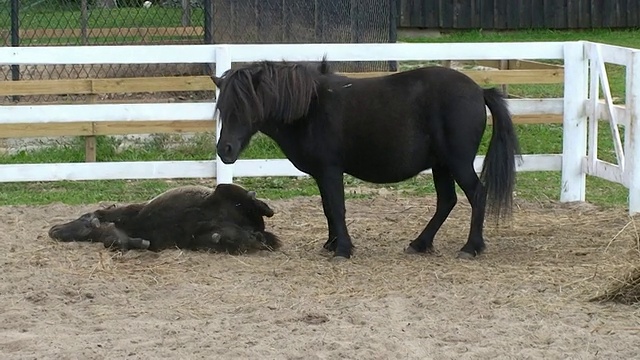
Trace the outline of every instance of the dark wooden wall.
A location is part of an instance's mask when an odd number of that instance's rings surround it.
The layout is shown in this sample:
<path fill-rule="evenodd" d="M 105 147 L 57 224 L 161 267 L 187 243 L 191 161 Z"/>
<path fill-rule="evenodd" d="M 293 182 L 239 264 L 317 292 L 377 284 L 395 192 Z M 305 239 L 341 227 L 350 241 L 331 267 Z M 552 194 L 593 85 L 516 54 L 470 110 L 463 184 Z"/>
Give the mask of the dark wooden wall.
<path fill-rule="evenodd" d="M 640 0 L 396 0 L 397 10 L 397 24 L 398 28 L 411 27 L 438 29 L 533 29 L 537 28 L 560 29 L 601 28 L 627 28 L 640 27 Z"/>

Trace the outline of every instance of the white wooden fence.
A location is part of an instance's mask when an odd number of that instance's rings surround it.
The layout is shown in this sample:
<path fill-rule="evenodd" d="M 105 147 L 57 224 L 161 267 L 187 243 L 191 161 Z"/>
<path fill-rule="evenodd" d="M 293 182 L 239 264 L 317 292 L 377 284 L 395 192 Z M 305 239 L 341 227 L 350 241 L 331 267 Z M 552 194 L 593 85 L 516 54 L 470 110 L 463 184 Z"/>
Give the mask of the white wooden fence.
<path fill-rule="evenodd" d="M 571 42 L 393 44 L 273 44 L 247 45 L 179 45 L 139 46 L 84 46 L 0 48 L 0 65 L 65 64 L 215 63 L 217 75 L 230 68 L 232 63 L 267 60 L 318 61 L 326 54 L 332 61 L 386 61 L 541 59 L 564 59 L 565 69 L 564 98 L 551 99 L 508 99 L 511 112 L 519 115 L 564 114 L 563 154 L 527 154 L 517 171 L 562 171 L 561 201 L 585 201 L 585 176 L 589 174 L 623 184 L 629 189 L 629 213 L 640 213 L 640 77 L 640 50 L 581 41 Z M 208 161 L 167 161 L 34 164 L 0 164 L 0 182 L 122 179 L 184 178 L 216 177 L 218 183 L 232 183 L 233 177 L 304 176 L 287 159 L 239 160 L 233 165 L 226 165 L 217 159 Z M 22 105 L 0 106 L 0 123 L 15 123 L 22 124 L 88 121 L 158 121 L 213 120 L 215 102 L 200 103 L 53 105 Z M 612 164 L 598 159 L 593 136 L 587 144 L 587 132 L 597 137 L 597 119 L 605 119 L 611 122 L 618 164 Z M 627 70 L 625 106 L 613 105 L 603 62 L 625 65 Z M 601 101 L 592 87 L 600 83 L 606 98 Z M 621 141 L 615 124 L 625 125 L 625 142 Z M 481 170 L 483 156 L 476 158 L 476 169 Z"/>

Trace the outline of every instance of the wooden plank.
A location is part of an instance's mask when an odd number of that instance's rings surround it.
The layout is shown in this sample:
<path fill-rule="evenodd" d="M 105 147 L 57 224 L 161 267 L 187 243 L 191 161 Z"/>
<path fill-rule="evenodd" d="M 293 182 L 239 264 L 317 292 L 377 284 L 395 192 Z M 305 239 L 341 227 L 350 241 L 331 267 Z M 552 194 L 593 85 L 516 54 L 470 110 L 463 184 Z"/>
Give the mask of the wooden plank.
<path fill-rule="evenodd" d="M 92 135 L 92 127 L 90 122 L 85 122 L 83 123 L 45 123 L 23 124 L 0 124 L 0 138 L 42 137 L 73 136 L 87 136 Z"/>
<path fill-rule="evenodd" d="M 470 77 L 475 81 L 482 85 L 495 84 L 551 84 L 564 82 L 563 69 L 555 69 L 553 70 L 466 70 L 460 71 Z M 387 75 L 392 73 L 378 72 L 371 72 L 367 73 L 345 73 L 343 74 L 354 78 L 367 78 Z"/>
<path fill-rule="evenodd" d="M 480 28 L 481 19 L 480 18 L 480 4 L 481 0 L 470 0 L 468 6 L 469 15 L 468 13 L 469 20 L 468 25 L 470 29 L 476 29 Z M 464 1 L 462 6 L 465 6 Z"/>
<path fill-rule="evenodd" d="M 0 124 L 0 138 L 44 137 L 71 136 L 125 135 L 132 134 L 175 133 L 191 133 L 215 131 L 215 121 L 210 121 L 156 121 L 134 122 L 101 122 L 93 124 L 89 122 L 55 123 L 13 124 Z"/>
<path fill-rule="evenodd" d="M 97 141 L 95 136 L 86 136 L 85 139 L 85 162 L 96 162 L 97 158 Z M 90 103 L 95 103 L 97 100 L 97 94 L 90 94 L 88 101 Z M 95 123 L 92 123 L 92 132 L 95 125 Z"/>
<path fill-rule="evenodd" d="M 640 4 L 635 0 L 627 0 L 626 13 L 627 11 L 627 27 L 634 28 L 640 27 Z"/>
<path fill-rule="evenodd" d="M 597 1 L 592 0 L 588 2 L 590 3 L 590 5 L 591 27 L 598 28 L 604 27 L 603 26 L 602 15 L 602 11 L 603 11 L 602 7 L 603 0 Z"/>
<path fill-rule="evenodd" d="M 176 76 L 172 77 L 156 77 L 134 78 L 102 79 L 93 80 L 93 92 L 98 93 L 129 92 L 151 92 L 174 91 L 192 91 L 215 90 L 215 85 L 209 76 Z"/>
<path fill-rule="evenodd" d="M 555 3 L 557 3 L 557 0 L 544 0 L 542 8 L 543 12 L 543 26 L 546 28 L 553 28 L 554 24 L 555 14 Z"/>
<path fill-rule="evenodd" d="M 545 16 L 544 5 L 545 7 L 545 0 L 532 0 L 531 9 L 531 27 L 539 29 L 546 27 Z"/>
<path fill-rule="evenodd" d="M 405 8 L 407 1 L 408 0 L 397 0 L 396 2 L 395 0 L 396 10 L 396 21 L 398 28 L 403 27 L 410 27 L 409 23 L 408 25 L 407 14 Z M 317 21 L 318 17 L 316 15 L 315 27 L 317 31 L 317 25 L 318 25 Z M 316 6 L 316 12 L 317 10 L 317 4 Z"/>
<path fill-rule="evenodd" d="M 514 0 L 494 0 L 496 1 L 494 9 L 495 13 L 494 23 L 495 29 L 507 29 L 507 3 Z"/>
<path fill-rule="evenodd" d="M 519 28 L 529 29 L 533 27 L 532 18 L 532 0 L 519 0 L 519 12 L 520 10 L 519 19 L 519 25 L 518 23 Z"/>
<path fill-rule="evenodd" d="M 509 68 L 508 60 L 501 60 L 500 63 L 499 69 L 502 70 L 508 70 Z M 508 97 L 508 85 L 505 83 L 504 82 L 501 86 L 502 92 L 504 96 Z M 479 80 L 475 80 L 474 78 L 474 81 L 479 82 Z"/>
<path fill-rule="evenodd" d="M 93 79 L 37 80 L 30 80 L 11 82 L 6 82 L 0 89 L 0 96 L 19 95 L 46 95 L 69 94 L 91 94 L 114 93 L 157 92 L 180 91 L 196 91 L 215 90 L 215 85 L 209 76 L 172 76 L 170 77 L 150 77 L 128 78 Z"/>
<path fill-rule="evenodd" d="M 410 9 L 407 15 L 408 15 L 411 26 L 418 26 L 418 27 L 426 25 L 426 20 L 423 16 L 422 6 L 425 5 L 423 1 L 419 0 L 410 0 L 408 1 Z"/>
<path fill-rule="evenodd" d="M 569 15 L 566 2 L 568 0 L 560 0 L 562 1 L 555 0 L 552 8 L 553 10 L 553 22 L 552 27 L 558 29 L 566 29 L 567 27 L 568 16 L 574 16 L 574 14 Z"/>
<path fill-rule="evenodd" d="M 520 23 L 519 19 L 521 10 L 520 9 L 518 0 L 511 0 L 506 2 L 505 6 L 506 20 L 506 29 L 517 29 L 520 27 Z"/>
<path fill-rule="evenodd" d="M 215 121 L 211 120 L 203 121 L 155 121 L 133 122 L 99 122 L 93 123 L 89 122 L 55 123 L 13 124 L 0 124 L 0 138 L 46 137 L 69 136 L 127 135 L 134 134 L 173 133 L 198 133 L 215 131 Z M 526 115 L 513 115 L 513 121 L 517 124 L 548 124 L 552 123 L 559 124 L 563 123 L 563 116 L 556 114 L 530 114 Z M 491 116 L 488 116 L 488 124 L 491 124 Z"/>
<path fill-rule="evenodd" d="M 115 135 L 138 134 L 167 133 L 191 133 L 214 132 L 216 128 L 215 120 L 206 120 L 204 121 L 166 121 L 134 122 L 104 122 L 96 123 L 95 132 L 98 135 Z"/>
<path fill-rule="evenodd" d="M 414 26 L 423 26 L 427 28 L 437 29 L 441 27 L 441 18 L 442 14 L 440 10 L 440 3 L 437 1 L 428 1 L 418 0 L 422 2 L 422 23 L 418 24 L 411 24 Z"/>
<path fill-rule="evenodd" d="M 564 83 L 564 74 L 563 70 L 497 70 L 493 71 L 471 70 L 461 71 L 466 74 L 481 85 L 496 84 L 545 84 Z"/>
<path fill-rule="evenodd" d="M 109 79 L 83 79 L 61 80 L 32 80 L 9 82 L 0 87 L 0 96 L 6 96 L 17 95 L 21 96 L 36 95 L 127 93 L 183 91 L 210 91 L 215 90 L 215 85 L 209 76 L 173 76 L 168 77 L 117 78 Z M 461 70 L 475 81 L 484 84 L 536 84 L 563 83 L 563 70 L 557 68 L 541 70 Z M 394 72 L 368 72 L 366 73 L 344 73 L 345 75 L 357 78 L 365 78 L 388 75 Z"/>
<path fill-rule="evenodd" d="M 204 32 L 203 27 L 156 27 L 146 28 L 139 27 L 135 28 L 92 28 L 87 30 L 87 37 L 138 37 L 161 36 L 202 36 Z M 61 38 L 80 37 L 82 34 L 82 29 L 20 29 L 20 39 Z"/>
<path fill-rule="evenodd" d="M 472 18 L 476 16 L 472 11 L 472 6 L 473 0 L 454 0 L 454 6 L 453 27 L 457 29 L 468 29 L 472 28 Z"/>
<path fill-rule="evenodd" d="M 619 7 L 617 6 L 618 1 L 612 0 L 603 1 L 602 7 L 603 7 L 602 19 L 603 23 L 603 27 L 610 28 L 616 27 L 619 20 L 618 13 Z"/>
<path fill-rule="evenodd" d="M 589 28 L 591 25 L 591 21 L 590 10 L 591 12 L 590 4 L 585 0 L 573 0 L 577 2 L 577 13 L 576 17 L 578 18 L 578 28 Z"/>
<path fill-rule="evenodd" d="M 580 15 L 579 13 L 578 4 L 581 0 L 566 0 L 566 14 L 565 12 L 566 20 L 566 27 L 570 29 L 574 29 L 579 28 L 578 20 Z"/>
<path fill-rule="evenodd" d="M 553 114 L 531 114 L 529 115 L 516 115 L 512 116 L 513 122 L 516 124 L 563 124 L 563 115 Z"/>
<path fill-rule="evenodd" d="M 454 19 L 455 15 L 454 6 L 451 0 L 440 0 L 440 9 L 441 15 L 440 24 L 441 28 L 446 29 L 451 29 L 455 28 Z"/>
<path fill-rule="evenodd" d="M 509 60 L 508 68 L 511 69 L 560 69 L 564 67 L 562 65 L 545 63 L 543 62 L 528 60 Z M 496 69 L 500 68 L 500 64 L 501 60 L 477 60 L 473 61 L 461 61 L 462 63 L 475 64 L 481 66 L 496 68 Z"/>
<path fill-rule="evenodd" d="M 483 0 L 480 5 L 480 28 L 489 29 L 493 29 L 495 25 L 494 0 Z"/>

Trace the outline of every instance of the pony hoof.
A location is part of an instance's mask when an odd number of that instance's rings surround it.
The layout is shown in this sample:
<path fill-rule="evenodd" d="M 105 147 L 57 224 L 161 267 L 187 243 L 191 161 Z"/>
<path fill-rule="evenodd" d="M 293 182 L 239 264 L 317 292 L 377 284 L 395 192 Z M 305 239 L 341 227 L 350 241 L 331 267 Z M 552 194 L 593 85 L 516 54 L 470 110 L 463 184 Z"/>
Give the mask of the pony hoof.
<path fill-rule="evenodd" d="M 220 241 L 221 237 L 222 236 L 218 233 L 213 233 L 211 236 L 211 241 L 212 239 L 213 243 L 218 243 Z"/>
<path fill-rule="evenodd" d="M 420 252 L 415 249 L 411 246 L 410 245 L 404 249 L 404 253 L 409 254 L 419 254 Z"/>
<path fill-rule="evenodd" d="M 337 255 L 335 256 L 334 256 L 329 260 L 333 263 L 340 263 L 345 262 L 349 260 L 349 258 L 343 256 Z"/>
<path fill-rule="evenodd" d="M 429 248 L 425 251 L 426 256 L 427 255 L 438 257 L 441 257 L 442 255 L 440 252 L 433 247 Z"/>
<path fill-rule="evenodd" d="M 406 248 L 405 247 L 404 253 L 414 255 L 419 254 L 430 255 L 438 257 L 442 256 L 442 254 L 433 247 L 428 248 L 423 252 L 421 252 L 417 250 L 410 245 Z"/>
<path fill-rule="evenodd" d="M 471 260 L 475 259 L 476 256 L 470 253 L 463 251 L 459 251 L 457 254 L 456 258 L 464 260 Z"/>
<path fill-rule="evenodd" d="M 337 246 L 337 245 L 334 240 L 330 242 L 328 241 L 323 245 L 322 249 L 330 252 L 334 252 L 336 250 Z"/>
<path fill-rule="evenodd" d="M 142 240 L 141 243 L 141 249 L 148 249 L 150 245 L 150 241 L 146 240 Z"/>

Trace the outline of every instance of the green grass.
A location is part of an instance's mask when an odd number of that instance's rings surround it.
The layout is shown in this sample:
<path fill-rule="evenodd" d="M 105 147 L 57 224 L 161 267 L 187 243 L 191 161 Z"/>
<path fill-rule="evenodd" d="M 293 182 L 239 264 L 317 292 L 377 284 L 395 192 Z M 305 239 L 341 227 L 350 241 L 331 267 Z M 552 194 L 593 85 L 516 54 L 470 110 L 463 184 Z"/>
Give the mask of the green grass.
<path fill-rule="evenodd" d="M 157 6 L 146 9 L 141 7 L 128 7 L 109 9 L 95 8 L 88 12 L 88 28 L 119 28 L 142 27 L 168 27 L 181 26 L 182 8 L 166 8 Z M 62 10 L 57 10 L 50 7 L 34 7 L 20 13 L 20 23 L 21 29 L 77 29 L 81 27 L 81 13 L 79 8 L 69 8 Z M 197 26 L 202 26 L 204 19 L 204 14 L 202 9 L 193 8 L 191 13 L 192 25 Z M 10 16 L 0 18 L 0 26 L 4 28 L 10 28 Z"/>
<path fill-rule="evenodd" d="M 24 183 L 0 183 L 0 204 L 44 204 L 58 201 L 72 204 L 93 203 L 101 201 L 120 202 L 136 201 L 154 196 L 158 193 L 179 184 L 196 183 L 213 184 L 213 179 L 167 181 L 103 181 Z M 455 33 L 438 38 L 399 39 L 403 41 L 442 42 L 521 41 L 589 40 L 640 48 L 640 31 L 618 31 L 598 30 L 594 31 L 526 31 L 502 33 L 494 33 L 475 31 Z M 140 149 L 117 151 L 118 145 L 116 140 L 104 137 L 98 137 L 98 161 L 190 160 L 212 159 L 214 155 L 214 142 L 211 134 L 202 134 L 190 142 L 168 150 L 165 149 L 171 141 L 171 136 L 160 136 Z M 312 195 L 317 195 L 318 191 L 313 181 L 308 178 L 277 177 L 273 178 L 239 178 L 236 182 L 256 190 L 262 197 L 273 199 Z M 516 129 L 520 140 L 523 153 L 562 153 L 562 126 L 554 124 L 540 125 L 517 125 Z M 81 162 L 84 158 L 84 142 L 79 139 L 70 145 L 0 156 L 0 163 L 30 163 Z M 560 172 L 528 172 L 518 174 L 517 197 L 532 200 L 558 199 L 560 190 Z M 420 176 L 398 184 L 372 185 L 345 175 L 348 198 L 367 196 L 356 190 L 363 187 L 374 188 L 384 188 L 412 195 L 435 194 L 430 176 Z M 587 201 L 606 206 L 626 206 L 628 190 L 620 185 L 596 178 L 587 178 Z M 241 158 L 284 158 L 282 153 L 273 142 L 264 136 L 256 136 Z M 532 85 L 510 86 L 509 93 L 528 97 L 562 97 L 562 85 Z M 599 158 L 609 161 L 615 161 L 609 125 L 603 122 L 600 126 L 599 149 Z M 609 74 L 613 95 L 624 99 L 624 71 L 613 67 Z M 489 127 L 479 152 L 484 155 L 491 131 Z"/>
<path fill-rule="evenodd" d="M 0 205 L 25 204 L 45 204 L 53 202 L 62 202 L 72 204 L 94 203 L 102 201 L 119 202 L 137 201 L 155 196 L 160 192 L 178 185 L 200 183 L 212 185 L 213 179 L 190 179 L 186 180 L 148 180 L 72 181 L 29 183 L 0 183 Z M 119 142 L 111 137 L 97 137 L 97 161 L 201 160 L 214 158 L 214 140 L 212 134 L 201 134 L 190 141 L 167 150 L 168 144 L 172 144 L 171 137 L 162 135 L 140 147 L 117 151 Z M 258 191 L 263 198 L 276 199 L 319 194 L 315 184 L 311 178 L 282 177 L 263 178 L 238 178 L 238 183 Z M 22 151 L 12 155 L 0 155 L 0 163 L 35 163 L 84 162 L 84 143 L 81 137 L 71 143 L 33 151 Z M 518 125 L 516 128 L 524 154 L 545 153 L 561 153 L 562 143 L 562 128 L 558 125 Z M 560 172 L 529 172 L 518 173 L 517 196 L 531 200 L 558 199 L 560 185 Z M 370 196 L 359 192 L 355 193 L 350 190 L 361 188 L 385 188 L 391 191 L 401 191 L 407 195 L 435 194 L 430 175 L 426 175 L 395 184 L 377 185 L 364 182 L 349 176 L 345 176 L 345 185 L 347 189 L 347 198 Z M 626 204 L 627 190 L 620 185 L 593 178 L 588 181 L 587 200 L 606 206 L 622 206 Z M 244 159 L 285 158 L 276 144 L 265 136 L 258 134 L 240 158 Z M 607 125 L 602 123 L 600 133 L 600 157 L 610 161 L 615 160 Z M 490 126 L 483 139 L 479 154 L 485 154 L 491 131 Z"/>
<path fill-rule="evenodd" d="M 126 7 L 110 9 L 95 8 L 88 12 L 87 29 L 114 28 L 149 28 L 182 27 L 182 8 L 168 8 L 153 6 L 147 9 L 140 7 Z M 79 5 L 60 8 L 53 6 L 49 6 L 45 0 L 41 5 L 31 7 L 23 5 L 20 15 L 20 28 L 24 30 L 31 29 L 78 29 L 82 28 L 81 14 Z M 130 43 L 146 41 L 171 40 L 172 36 L 160 34 L 145 38 L 124 34 L 120 36 L 98 36 L 90 37 L 90 44 L 113 43 Z M 33 39 L 27 38 L 21 40 L 21 45 L 54 45 L 79 44 L 81 40 L 77 37 L 54 37 Z M 204 13 L 202 9 L 195 8 L 191 9 L 191 26 L 204 26 Z M 0 16 L 0 28 L 10 29 L 10 16 L 7 8 L 6 16 Z M 194 37 L 180 36 L 177 39 L 188 39 Z M 0 10 L 0 15 L 5 15 L 4 11 Z"/>

